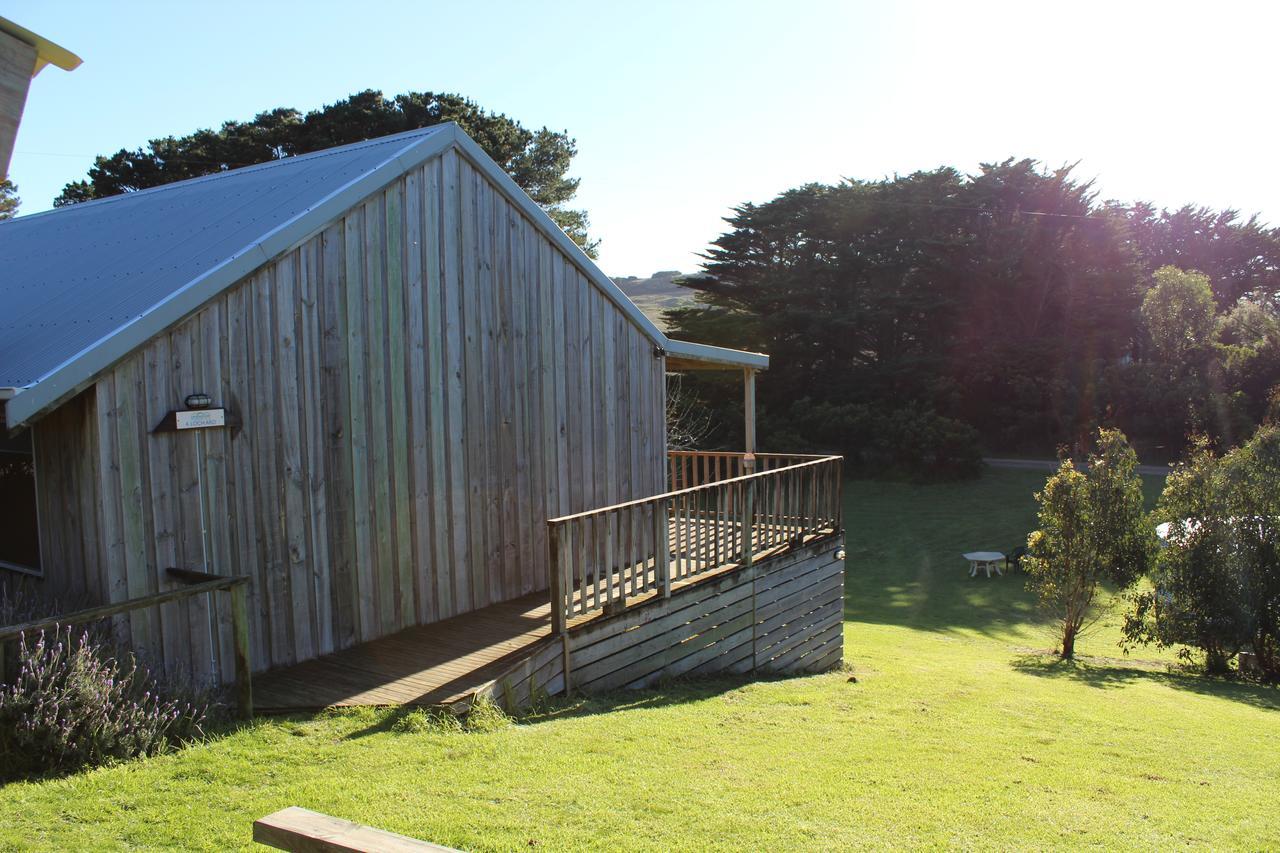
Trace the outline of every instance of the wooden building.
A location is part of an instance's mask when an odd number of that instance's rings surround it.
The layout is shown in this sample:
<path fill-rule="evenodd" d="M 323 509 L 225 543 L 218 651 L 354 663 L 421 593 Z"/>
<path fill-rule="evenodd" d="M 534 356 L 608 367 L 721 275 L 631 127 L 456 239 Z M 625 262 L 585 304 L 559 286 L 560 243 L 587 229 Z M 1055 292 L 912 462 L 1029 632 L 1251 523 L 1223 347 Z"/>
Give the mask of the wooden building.
<path fill-rule="evenodd" d="M 754 554 L 821 541 L 826 560 L 838 545 L 838 460 L 776 459 L 775 486 L 757 485 L 754 454 L 670 456 L 664 443 L 665 374 L 672 369 L 731 369 L 751 378 L 767 357 L 670 340 L 643 315 L 472 140 L 451 123 L 20 218 L 0 225 L 0 391 L 6 423 L 0 490 L 14 527 L 0 537 L 0 568 L 34 575 L 63 600 L 92 604 L 140 601 L 205 575 L 247 577 L 248 642 L 254 671 L 277 670 L 438 624 L 436 638 L 480 636 L 503 604 L 540 600 L 543 634 L 567 637 L 571 625 L 671 591 L 693 576 L 751 563 Z M 222 596 L 199 594 L 115 616 L 119 637 L 174 677 L 215 684 L 234 676 L 232 608 Z M 750 490 L 764 501 L 777 490 L 776 515 L 742 504 Z M 717 498 L 662 502 L 677 484 Z M 508 664 L 501 643 L 471 669 Z M 570 646 L 562 642 L 559 687 L 567 686 Z M 584 533 L 575 526 L 581 513 L 606 522 Z M 678 537 L 696 529 L 700 545 L 681 549 Z"/>

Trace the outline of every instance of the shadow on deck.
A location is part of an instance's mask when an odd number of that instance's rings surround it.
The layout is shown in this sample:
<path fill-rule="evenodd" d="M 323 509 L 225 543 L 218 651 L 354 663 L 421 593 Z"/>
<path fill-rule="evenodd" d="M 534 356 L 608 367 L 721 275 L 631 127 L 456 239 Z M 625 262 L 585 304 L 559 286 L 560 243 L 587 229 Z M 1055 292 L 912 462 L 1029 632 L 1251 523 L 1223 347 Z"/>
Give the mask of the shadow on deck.
<path fill-rule="evenodd" d="M 451 705 L 466 699 L 528 653 L 531 647 L 551 635 L 550 604 L 545 590 L 424 626 L 415 627 L 313 660 L 263 674 L 254 678 L 255 704 L 260 712 L 314 710 L 331 706 L 379 705 Z"/>

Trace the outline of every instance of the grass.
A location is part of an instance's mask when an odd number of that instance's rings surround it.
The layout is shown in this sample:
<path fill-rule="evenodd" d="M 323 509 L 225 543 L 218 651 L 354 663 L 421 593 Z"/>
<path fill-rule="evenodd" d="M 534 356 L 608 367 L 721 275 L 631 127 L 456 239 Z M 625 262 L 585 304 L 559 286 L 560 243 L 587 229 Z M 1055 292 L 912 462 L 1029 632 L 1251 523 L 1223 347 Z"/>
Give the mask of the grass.
<path fill-rule="evenodd" d="M 1048 847 L 1280 847 L 1280 697 L 1276 690 L 1179 674 L 1158 659 L 1131 661 L 1120 658 L 1114 613 L 1080 642 L 1084 661 L 1066 665 L 1038 652 L 1054 641 L 1018 577 L 969 579 L 960 551 L 1013 546 L 1035 520 L 1030 494 L 1043 480 L 1038 472 L 993 471 L 976 483 L 940 486 L 858 483 L 849 484 L 846 655 L 851 671 L 772 681 L 718 680 L 556 704 L 512 725 L 491 714 L 466 732 L 422 714 L 364 709 L 309 717 L 266 719 L 172 755 L 50 781 L 13 784 L 0 789 L 0 848 L 237 847 L 249 845 L 251 819 L 289 805 L 299 805 L 464 849 L 830 849 L 856 846 Z"/>

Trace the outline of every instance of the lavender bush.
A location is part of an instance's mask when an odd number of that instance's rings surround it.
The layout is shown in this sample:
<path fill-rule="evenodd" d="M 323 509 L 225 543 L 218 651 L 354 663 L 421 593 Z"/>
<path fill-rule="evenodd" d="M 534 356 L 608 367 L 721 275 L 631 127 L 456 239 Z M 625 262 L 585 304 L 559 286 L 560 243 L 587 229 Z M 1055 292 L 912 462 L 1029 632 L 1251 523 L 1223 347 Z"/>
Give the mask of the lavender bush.
<path fill-rule="evenodd" d="M 155 679 L 132 659 L 122 665 L 88 631 L 77 635 L 69 627 L 22 638 L 18 645 L 18 671 L 12 683 L 0 686 L 0 781 L 64 772 L 162 752 L 170 748 L 202 737 L 206 708 L 186 700 L 164 697 Z"/>

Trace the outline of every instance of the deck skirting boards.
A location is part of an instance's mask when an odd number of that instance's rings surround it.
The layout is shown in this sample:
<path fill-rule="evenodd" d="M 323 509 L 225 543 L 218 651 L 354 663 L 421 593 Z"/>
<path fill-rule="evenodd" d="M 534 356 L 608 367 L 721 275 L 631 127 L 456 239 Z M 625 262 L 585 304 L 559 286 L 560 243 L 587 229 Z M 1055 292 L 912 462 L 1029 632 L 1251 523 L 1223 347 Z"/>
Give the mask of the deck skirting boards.
<path fill-rule="evenodd" d="M 664 678 L 731 673 L 797 674 L 823 672 L 839 665 L 843 656 L 843 534 L 834 534 L 743 568 L 720 574 L 675 591 L 669 599 L 652 599 L 612 617 L 599 618 L 572 628 L 568 635 L 569 684 L 572 691 L 590 693 L 651 686 Z M 537 694 L 554 695 L 565 689 L 564 637 L 552 637 L 507 673 L 477 692 L 510 709 L 525 707 Z"/>

